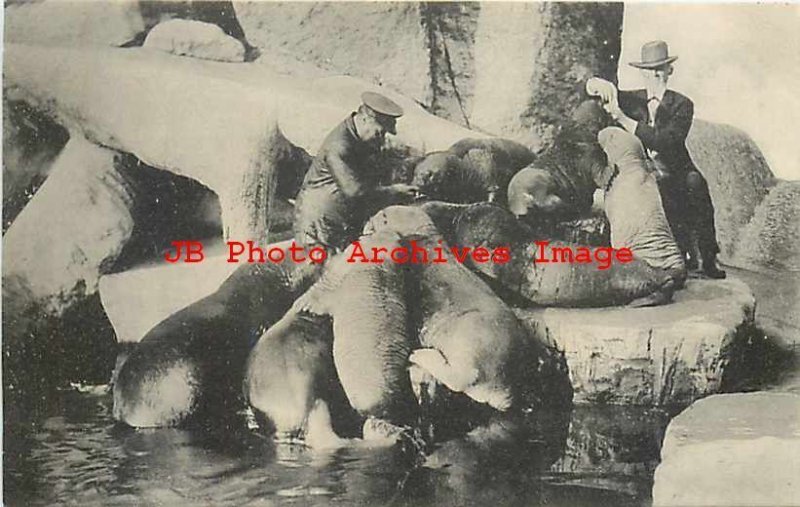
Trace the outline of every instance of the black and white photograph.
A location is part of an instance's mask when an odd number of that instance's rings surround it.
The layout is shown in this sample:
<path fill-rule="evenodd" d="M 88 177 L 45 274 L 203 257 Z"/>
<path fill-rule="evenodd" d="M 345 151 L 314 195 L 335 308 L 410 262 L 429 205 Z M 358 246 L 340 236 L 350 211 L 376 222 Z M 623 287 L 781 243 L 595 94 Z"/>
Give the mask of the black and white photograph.
<path fill-rule="evenodd" d="M 10 506 L 399 506 L 707 507 L 800 506 L 800 19 L 800 4 L 663 2 L 139 0 L 5 0 L 2 18 L 2 504 Z"/>

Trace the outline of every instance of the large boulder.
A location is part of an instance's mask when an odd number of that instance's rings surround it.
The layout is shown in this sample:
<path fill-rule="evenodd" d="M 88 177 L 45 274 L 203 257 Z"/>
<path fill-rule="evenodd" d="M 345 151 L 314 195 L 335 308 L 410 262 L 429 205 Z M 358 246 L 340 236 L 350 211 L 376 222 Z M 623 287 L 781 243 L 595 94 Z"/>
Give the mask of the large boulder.
<path fill-rule="evenodd" d="M 149 32 L 144 42 L 143 47 L 162 51 L 181 56 L 188 56 L 210 60 L 232 62 L 243 62 L 245 58 L 245 47 L 240 41 L 224 33 L 220 27 L 213 24 L 190 20 L 180 19 L 174 19 L 158 24 Z"/>
<path fill-rule="evenodd" d="M 698 398 L 717 392 L 720 388 L 729 358 L 736 345 L 747 340 L 747 332 L 754 319 L 755 300 L 750 290 L 742 281 L 734 279 L 718 281 L 692 279 L 687 282 L 686 288 L 676 293 L 674 302 L 663 306 L 648 308 L 559 309 L 554 308 L 520 309 L 517 314 L 540 336 L 546 336 L 566 357 L 577 402 L 593 402 L 646 405 L 685 405 Z"/>
<path fill-rule="evenodd" d="M 761 506 L 795 506 L 800 498 L 800 478 L 796 465 L 800 450 L 800 395 L 757 392 L 755 393 L 717 395 L 698 401 L 671 421 L 668 427 L 661 450 L 661 463 L 656 470 L 653 489 L 653 505 L 658 506 L 711 506 L 734 505 Z"/>
<path fill-rule="evenodd" d="M 119 46 L 133 39 L 145 29 L 145 22 L 140 12 L 138 2 L 128 1 L 85 1 L 75 2 L 59 0 L 47 0 L 39 2 L 31 2 L 7 3 L 4 12 L 5 16 L 4 31 L 5 43 L 27 43 L 41 45 L 64 46 Z"/>
<path fill-rule="evenodd" d="M 100 273 L 114 262 L 132 233 L 133 221 L 131 213 L 135 193 L 129 182 L 119 170 L 120 156 L 115 151 L 99 147 L 78 136 L 72 136 L 54 163 L 50 175 L 31 201 L 22 211 L 3 237 L 3 260 L 4 302 L 11 298 L 43 306 L 57 314 L 76 300 L 96 292 Z M 6 291 L 18 286 L 26 288 L 15 293 Z"/>
<path fill-rule="evenodd" d="M 232 3 L 228 0 L 171 0 L 169 1 L 141 1 L 137 3 L 148 30 L 168 20 L 177 19 L 193 20 L 201 22 L 214 24 L 220 27 L 224 33 L 238 40 L 249 49 L 250 47 L 246 40 L 241 26 L 236 18 Z"/>
<path fill-rule="evenodd" d="M 741 230 L 731 263 L 744 268 L 767 267 L 800 272 L 800 181 L 785 181 L 777 184 L 757 207 L 749 223 Z"/>
<path fill-rule="evenodd" d="M 708 182 L 710 194 L 714 205 L 718 241 L 721 249 L 721 257 L 725 262 L 733 257 L 740 239 L 740 233 L 753 216 L 756 208 L 767 194 L 774 178 L 773 174 L 757 145 L 745 132 L 730 126 L 695 120 L 687 140 L 687 146 L 696 165 Z"/>

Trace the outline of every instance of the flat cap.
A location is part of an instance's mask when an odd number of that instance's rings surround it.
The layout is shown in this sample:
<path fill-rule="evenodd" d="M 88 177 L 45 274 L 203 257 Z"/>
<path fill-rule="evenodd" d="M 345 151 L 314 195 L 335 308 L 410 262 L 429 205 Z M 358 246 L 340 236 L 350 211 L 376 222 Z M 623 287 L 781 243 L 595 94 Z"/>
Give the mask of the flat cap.
<path fill-rule="evenodd" d="M 403 109 L 397 104 L 385 96 L 378 93 L 368 91 L 361 94 L 362 103 L 374 111 L 383 115 L 395 118 L 402 116 L 404 113 Z"/>

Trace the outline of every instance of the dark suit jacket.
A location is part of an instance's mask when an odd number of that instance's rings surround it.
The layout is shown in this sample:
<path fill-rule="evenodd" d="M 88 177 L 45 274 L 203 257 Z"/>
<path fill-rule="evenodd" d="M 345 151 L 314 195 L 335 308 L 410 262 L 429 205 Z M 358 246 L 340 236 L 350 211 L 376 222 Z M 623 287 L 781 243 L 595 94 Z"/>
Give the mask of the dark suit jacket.
<path fill-rule="evenodd" d="M 620 108 L 630 117 L 638 121 L 635 134 L 642 142 L 647 149 L 658 152 L 659 160 L 665 165 L 667 169 L 676 174 L 685 174 L 691 171 L 697 170 L 687 150 L 685 141 L 691 127 L 693 118 L 693 102 L 687 97 L 672 90 L 667 90 L 656 112 L 656 121 L 653 127 L 649 126 L 649 113 L 647 105 L 647 93 L 645 89 L 629 91 L 619 91 L 618 98 Z"/>

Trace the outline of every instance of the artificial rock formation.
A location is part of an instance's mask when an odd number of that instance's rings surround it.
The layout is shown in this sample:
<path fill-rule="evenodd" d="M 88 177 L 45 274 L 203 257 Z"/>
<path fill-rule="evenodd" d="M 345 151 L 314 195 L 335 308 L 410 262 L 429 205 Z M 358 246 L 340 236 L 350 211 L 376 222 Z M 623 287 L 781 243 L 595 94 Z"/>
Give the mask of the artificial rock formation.
<path fill-rule="evenodd" d="M 225 237 L 266 243 L 269 230 L 269 209 L 276 190 L 280 168 L 295 163 L 299 147 L 313 154 L 329 131 L 359 105 L 362 91 L 378 88 L 356 79 L 344 77 L 302 80 L 280 75 L 262 66 L 225 64 L 182 58 L 141 50 L 64 50 L 10 45 L 5 52 L 5 93 L 52 113 L 59 121 L 96 142 L 132 154 L 150 166 L 195 179 L 219 195 Z M 427 113 L 410 99 L 386 92 L 406 109 L 394 142 L 399 149 L 419 153 L 443 149 L 466 137 L 484 137 Z"/>
<path fill-rule="evenodd" d="M 519 316 L 540 336 L 544 336 L 566 355 L 576 402 L 599 402 L 619 404 L 656 405 L 684 405 L 720 389 L 732 346 L 747 339 L 746 331 L 753 322 L 755 301 L 748 287 L 741 281 L 730 279 L 725 281 L 689 280 L 684 290 L 676 292 L 674 302 L 663 306 L 648 308 L 561 309 L 551 308 L 517 310 Z"/>
<path fill-rule="evenodd" d="M 430 103 L 429 68 L 426 47 L 426 34 L 421 21 L 421 5 L 417 3 L 367 3 L 361 4 L 317 2 L 237 2 L 233 3 L 237 17 L 249 41 L 265 53 L 277 50 L 289 51 L 298 59 L 330 71 L 330 74 L 344 74 L 360 77 L 377 84 L 389 86 L 424 104 Z"/>
<path fill-rule="evenodd" d="M 3 231 L 5 232 L 10 225 L 44 181 L 49 173 L 53 163 L 69 138 L 68 132 L 45 115 L 36 111 L 24 102 L 3 100 Z"/>
<path fill-rule="evenodd" d="M 260 239 L 267 233 L 266 214 L 271 179 L 276 174 L 268 169 L 288 146 L 267 114 L 268 104 L 230 83 L 212 79 L 199 80 L 165 63 L 153 64 L 152 60 L 171 57 L 141 50 L 65 50 L 25 47 L 8 47 L 5 57 L 6 91 L 50 112 L 71 129 L 84 133 L 90 140 L 133 154 L 149 165 L 193 178 L 209 187 L 219 195 L 227 234 Z M 227 125 L 222 118 L 234 117 L 238 120 Z M 201 109 L 196 106 L 206 102 L 206 107 Z"/>
<path fill-rule="evenodd" d="M 396 90 L 426 106 L 432 113 L 469 127 L 470 103 L 475 72 L 473 49 L 480 4 L 468 2 L 422 3 L 384 3 L 342 4 L 323 2 L 289 3 L 236 1 L 233 6 L 249 40 L 262 51 L 259 62 L 274 64 L 277 58 L 283 64 L 282 55 L 288 55 L 309 65 L 302 69 L 294 62 L 287 66 L 302 74 L 315 76 L 313 66 L 333 74 L 345 74 L 359 77 Z"/>
<path fill-rule="evenodd" d="M 41 304 L 47 311 L 60 312 L 75 300 L 95 292 L 101 271 L 116 259 L 132 232 L 133 220 L 130 211 L 134 197 L 130 184 L 119 170 L 119 154 L 92 144 L 79 136 L 73 135 L 54 163 L 50 175 L 31 201 L 21 212 L 3 238 L 3 281 L 12 283 L 4 287 L 3 299 L 17 298 Z M 8 293 L 14 287 L 26 287 L 23 293 Z"/>
<path fill-rule="evenodd" d="M 115 2 L 111 1 L 67 2 L 60 0 L 46 0 L 41 2 L 30 2 L 8 3 L 4 10 L 5 17 L 4 30 L 5 43 L 28 43 L 40 45 L 65 46 L 119 46 L 129 41 L 145 29 L 145 22 L 139 9 L 138 2 L 130 1 Z"/>
<path fill-rule="evenodd" d="M 757 392 L 713 396 L 696 402 L 670 422 L 661 448 L 661 462 L 655 473 L 653 492 L 653 505 L 658 506 L 688 505 L 695 506 L 745 505 L 752 506 L 795 506 L 800 495 L 800 481 L 795 464 L 800 453 L 800 397 L 795 394 Z"/>
<path fill-rule="evenodd" d="M 738 237 L 738 241 L 732 263 L 743 268 L 750 268 L 754 266 L 767 267 L 795 271 L 800 271 L 800 181 L 784 181 L 773 187 L 757 208 L 750 221 L 742 230 Z"/>
<path fill-rule="evenodd" d="M 718 241 L 720 245 L 722 258 L 727 261 L 735 254 L 742 229 L 752 218 L 756 208 L 768 193 L 774 177 L 758 147 L 747 134 L 738 129 L 725 125 L 695 120 L 687 138 L 687 146 L 698 170 L 706 177 L 714 206 Z"/>

